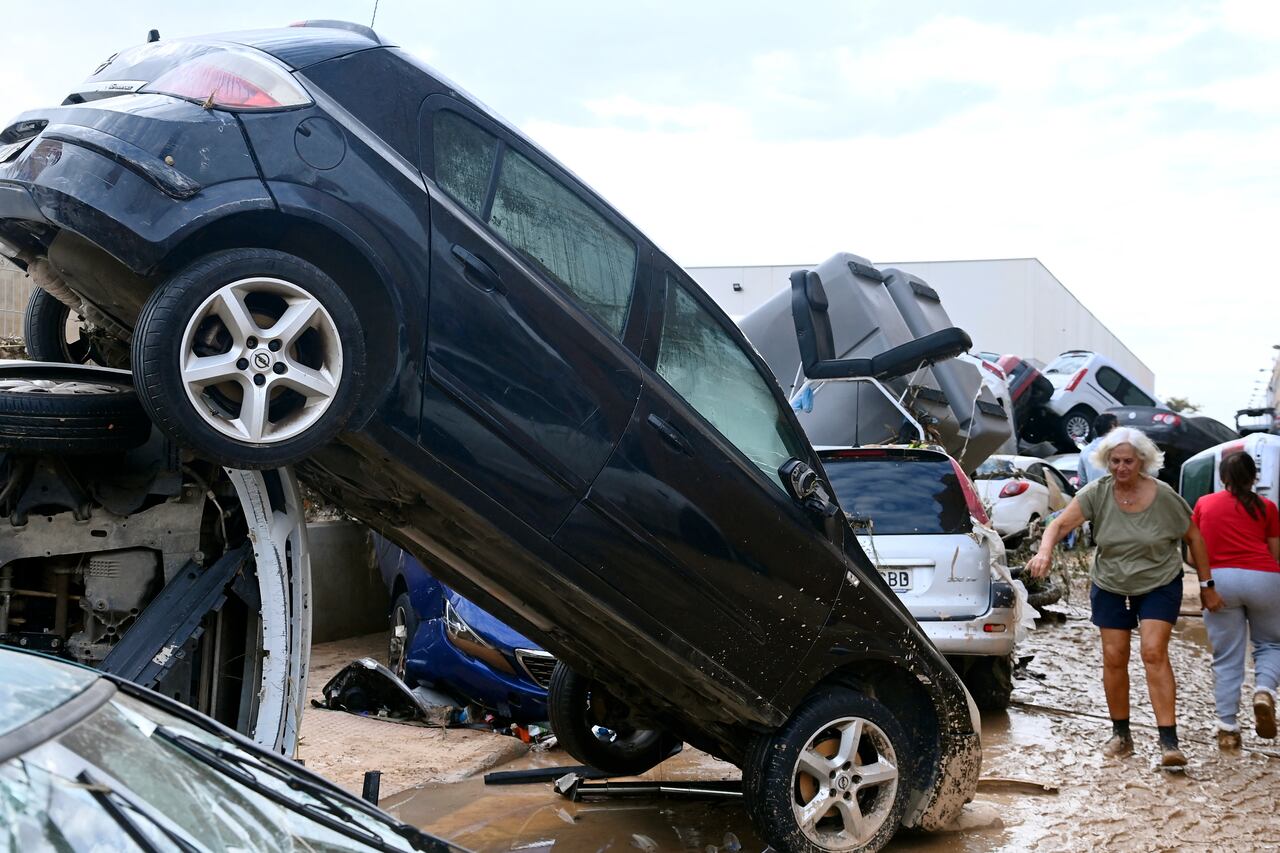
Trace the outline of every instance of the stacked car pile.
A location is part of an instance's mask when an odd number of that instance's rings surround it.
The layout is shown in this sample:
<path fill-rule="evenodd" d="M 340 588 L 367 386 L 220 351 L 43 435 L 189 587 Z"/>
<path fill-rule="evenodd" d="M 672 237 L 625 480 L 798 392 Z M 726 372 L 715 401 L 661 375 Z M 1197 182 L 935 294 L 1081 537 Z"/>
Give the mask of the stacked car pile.
<path fill-rule="evenodd" d="M 0 132 L 0 250 L 85 323 L 90 346 L 109 362 L 128 353 L 142 405 L 160 431 L 162 483 L 134 490 L 144 508 L 174 497 L 208 498 L 214 540 L 234 549 L 246 538 L 227 525 L 218 487 L 196 459 L 247 470 L 293 464 L 312 487 L 422 560 L 439 577 L 556 655 L 551 712 L 584 737 L 561 739 L 582 760 L 593 761 L 598 729 L 637 736 L 622 745 L 632 773 L 684 740 L 743 767 L 745 804 L 766 839 L 780 850 L 879 848 L 903 825 L 933 828 L 948 824 L 975 789 L 980 761 L 978 715 L 961 682 L 860 547 L 822 464 L 764 363 L 731 322 L 673 261 L 573 175 L 450 83 L 361 26 L 326 24 L 139 46 L 111 58 L 63 106 L 29 112 Z M 268 511 L 290 489 L 268 477 L 260 494 L 246 498 L 259 577 L 266 559 L 305 556 Z M 173 575 L 226 594 L 212 554 L 195 555 Z M 902 364 L 967 349 L 963 336 L 944 330 L 927 345 L 898 353 Z M 264 630 L 264 653 L 243 659 L 286 667 L 289 645 Z M 455 609 L 446 630 L 486 652 Z M 160 577 L 140 558 L 120 566 L 117 577 Z M 41 393 L 63 407 L 76 390 L 59 384 Z M 142 596 L 107 603 L 113 615 L 146 603 Z M 205 482 L 203 490 L 183 491 L 187 468 Z M 93 495 L 101 504 L 115 495 L 111 477 Z M 263 607 L 291 589 L 260 589 Z"/>

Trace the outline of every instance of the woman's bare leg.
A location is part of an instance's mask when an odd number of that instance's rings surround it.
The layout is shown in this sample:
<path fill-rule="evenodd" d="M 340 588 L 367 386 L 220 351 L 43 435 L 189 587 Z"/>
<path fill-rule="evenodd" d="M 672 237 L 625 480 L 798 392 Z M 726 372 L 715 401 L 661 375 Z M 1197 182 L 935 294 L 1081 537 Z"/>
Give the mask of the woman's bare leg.
<path fill-rule="evenodd" d="M 1172 623 L 1156 619 L 1143 619 L 1140 625 L 1141 656 L 1145 667 L 1149 693 L 1157 724 L 1161 726 L 1171 726 L 1176 724 L 1176 685 L 1168 654 Z"/>
<path fill-rule="evenodd" d="M 1123 629 L 1100 628 L 1103 651 L 1103 682 L 1110 718 L 1126 720 L 1130 717 L 1129 694 L 1129 676 L 1128 667 L 1130 655 L 1131 631 Z"/>

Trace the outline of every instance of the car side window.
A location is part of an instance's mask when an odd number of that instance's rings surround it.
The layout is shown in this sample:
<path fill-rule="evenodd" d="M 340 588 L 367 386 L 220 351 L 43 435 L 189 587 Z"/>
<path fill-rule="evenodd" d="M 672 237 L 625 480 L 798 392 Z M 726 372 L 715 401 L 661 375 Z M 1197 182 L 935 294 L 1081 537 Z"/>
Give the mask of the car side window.
<path fill-rule="evenodd" d="M 434 177 L 438 185 L 520 253 L 616 336 L 621 336 L 634 292 L 638 252 L 636 244 L 564 183 L 474 123 L 449 110 L 439 110 L 433 119 Z M 498 170 L 496 185 L 490 198 L 490 188 L 495 165 Z"/>
<path fill-rule="evenodd" d="M 1122 403 L 1127 406 L 1156 406 L 1155 401 L 1147 395 L 1133 383 L 1125 380 L 1121 392 L 1120 398 Z"/>
<path fill-rule="evenodd" d="M 459 115 L 443 109 L 436 114 L 433 124 L 434 169 L 436 180 L 440 187 L 466 207 L 473 214 L 482 219 L 490 181 L 498 148 L 498 139 Z"/>
<path fill-rule="evenodd" d="M 804 443 L 793 430 L 778 405 L 766 380 L 739 345 L 720 325 L 715 316 L 705 309 L 675 280 L 668 275 L 666 304 L 656 370 L 693 408 L 776 484 L 784 488 L 777 469 L 790 458 L 807 458 Z"/>
<path fill-rule="evenodd" d="M 552 278 L 571 292 L 584 309 L 617 335 L 621 333 L 629 308 L 634 283 L 637 253 L 635 244 L 566 187 L 519 153 L 508 149 L 504 153 L 489 222 L 493 229 Z"/>
<path fill-rule="evenodd" d="M 1026 471 L 1026 477 L 1033 482 L 1042 485 L 1046 485 L 1044 466 L 1038 465 L 1031 465 Z"/>
<path fill-rule="evenodd" d="M 1123 377 L 1115 370 L 1105 366 L 1098 369 L 1097 376 L 1099 385 L 1115 398 L 1120 399 L 1121 393 L 1121 387 L 1124 382 Z"/>

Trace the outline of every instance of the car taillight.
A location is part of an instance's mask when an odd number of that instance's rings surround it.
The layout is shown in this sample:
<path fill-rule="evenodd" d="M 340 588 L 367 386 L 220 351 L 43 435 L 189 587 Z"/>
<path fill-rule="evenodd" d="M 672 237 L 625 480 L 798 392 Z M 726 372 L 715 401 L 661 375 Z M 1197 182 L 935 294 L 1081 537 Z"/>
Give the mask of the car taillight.
<path fill-rule="evenodd" d="M 202 55 L 174 67 L 143 88 L 142 92 L 172 95 L 222 109 L 257 110 L 281 109 L 308 105 L 313 102 L 304 89 L 285 69 L 264 57 L 243 51 L 224 50 Z"/>
<path fill-rule="evenodd" d="M 1153 421 L 1157 423 L 1162 423 L 1171 426 L 1176 426 L 1181 423 L 1181 419 L 1178 415 L 1165 413 L 1158 413 L 1153 416 Z"/>
<path fill-rule="evenodd" d="M 963 471 L 956 460 L 952 458 L 950 462 L 960 483 L 966 501 L 966 505 L 971 515 L 985 526 L 990 526 L 989 518 L 975 488 L 969 478 Z"/>
<path fill-rule="evenodd" d="M 1016 480 L 1006 483 L 999 493 L 1000 498 L 1012 497 L 1020 495 L 1027 491 L 1029 487 L 1025 481 Z"/>
<path fill-rule="evenodd" d="M 999 367 L 985 360 L 980 360 L 980 365 L 1000 378 L 1005 379 L 1007 378 L 1005 372 Z"/>
<path fill-rule="evenodd" d="M 1075 390 L 1078 385 L 1084 378 L 1088 372 L 1086 368 L 1078 371 L 1072 378 L 1064 389 L 1069 392 Z"/>

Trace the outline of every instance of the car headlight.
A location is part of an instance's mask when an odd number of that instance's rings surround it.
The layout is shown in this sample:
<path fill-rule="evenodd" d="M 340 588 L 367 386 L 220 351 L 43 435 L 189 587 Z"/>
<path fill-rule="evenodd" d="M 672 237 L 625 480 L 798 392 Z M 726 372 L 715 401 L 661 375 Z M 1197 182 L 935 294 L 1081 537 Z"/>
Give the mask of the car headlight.
<path fill-rule="evenodd" d="M 462 619 L 450 601 L 445 598 L 443 619 L 446 635 L 451 644 L 464 653 L 485 663 L 498 670 L 515 676 L 515 669 L 502 653 L 483 638 Z"/>

